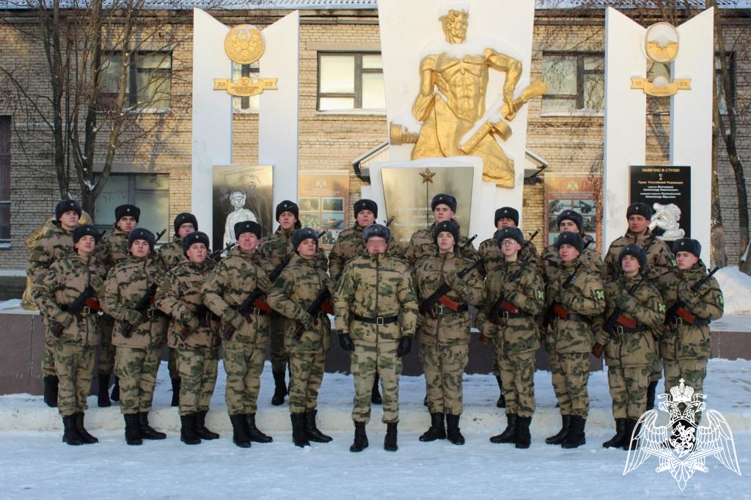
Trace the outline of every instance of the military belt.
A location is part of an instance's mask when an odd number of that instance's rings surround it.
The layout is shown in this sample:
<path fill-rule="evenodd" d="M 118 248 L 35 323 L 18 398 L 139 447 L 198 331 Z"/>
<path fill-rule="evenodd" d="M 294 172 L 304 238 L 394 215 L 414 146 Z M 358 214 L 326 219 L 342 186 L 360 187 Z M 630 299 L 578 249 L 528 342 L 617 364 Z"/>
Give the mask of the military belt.
<path fill-rule="evenodd" d="M 695 317 L 692 322 L 687 321 L 682 318 L 676 315 L 673 319 L 673 323 L 677 326 L 689 325 L 696 326 L 708 326 L 711 322 L 710 320 L 697 318 Z"/>
<path fill-rule="evenodd" d="M 520 309 L 518 313 L 514 313 L 507 311 L 503 310 L 499 312 L 499 317 L 505 320 L 517 318 L 519 318 L 529 317 L 533 315 L 531 315 L 521 310 Z"/>
<path fill-rule="evenodd" d="M 398 316 L 390 316 L 386 317 L 378 316 L 380 317 L 370 318 L 354 314 L 354 318 L 355 320 L 363 323 L 370 324 L 384 325 L 398 322 Z"/>
<path fill-rule="evenodd" d="M 635 333 L 641 333 L 650 329 L 644 325 L 640 325 L 635 328 L 631 328 L 620 325 L 615 325 L 613 329 L 614 329 L 615 333 L 622 336 L 625 332 L 630 334 Z"/>
<path fill-rule="evenodd" d="M 573 313 L 567 311 L 564 307 L 559 304 L 555 304 L 553 308 L 554 314 L 560 318 L 560 319 L 574 321 L 588 322 L 589 318 L 586 316 Z"/>
<path fill-rule="evenodd" d="M 457 307 L 456 311 L 452 309 L 443 305 L 437 305 L 432 308 L 433 314 L 437 316 L 440 315 L 445 315 L 453 313 L 460 313 L 465 312 L 469 310 L 468 306 L 466 304 L 462 304 Z"/>

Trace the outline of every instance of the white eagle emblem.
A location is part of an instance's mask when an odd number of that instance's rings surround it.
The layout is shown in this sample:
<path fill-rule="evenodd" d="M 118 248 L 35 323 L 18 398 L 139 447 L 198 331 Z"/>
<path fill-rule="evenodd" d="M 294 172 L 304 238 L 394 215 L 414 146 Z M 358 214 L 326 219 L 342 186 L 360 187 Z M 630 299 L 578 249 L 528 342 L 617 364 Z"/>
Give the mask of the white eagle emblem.
<path fill-rule="evenodd" d="M 731 430 L 725 418 L 716 410 L 706 410 L 708 425 L 698 426 L 695 420 L 695 413 L 705 410 L 707 404 L 701 400 L 707 397 L 700 393 L 695 393 L 693 388 L 684 384 L 684 379 L 680 379 L 680 385 L 671 388 L 670 395 L 662 394 L 657 397 L 666 400 L 659 403 L 659 409 L 669 413 L 669 424 L 665 426 L 655 426 L 658 415 L 657 410 L 649 410 L 642 415 L 634 429 L 625 468 L 624 475 L 636 469 L 650 456 L 655 455 L 661 460 L 656 472 L 669 471 L 678 483 L 682 491 L 695 471 L 708 472 L 705 462 L 706 457 L 714 456 L 728 469 L 740 475 L 741 473 Z"/>

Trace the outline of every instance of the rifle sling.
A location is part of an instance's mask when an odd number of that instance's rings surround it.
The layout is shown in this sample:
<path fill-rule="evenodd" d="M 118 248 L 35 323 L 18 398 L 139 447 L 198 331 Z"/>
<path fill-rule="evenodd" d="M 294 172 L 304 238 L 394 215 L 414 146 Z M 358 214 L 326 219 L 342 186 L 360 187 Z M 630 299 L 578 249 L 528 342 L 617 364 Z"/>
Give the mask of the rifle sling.
<path fill-rule="evenodd" d="M 561 319 L 563 320 L 574 321 L 588 322 L 589 318 L 586 316 L 573 313 L 569 312 L 561 305 L 556 303 L 553 308 L 553 313 Z"/>
<path fill-rule="evenodd" d="M 452 310 L 452 309 L 443 305 L 437 305 L 432 307 L 431 310 L 434 315 L 438 316 L 442 315 L 446 315 L 454 313 L 461 313 L 465 312 L 469 310 L 468 306 L 465 304 L 459 304 L 456 309 L 457 310 Z"/>

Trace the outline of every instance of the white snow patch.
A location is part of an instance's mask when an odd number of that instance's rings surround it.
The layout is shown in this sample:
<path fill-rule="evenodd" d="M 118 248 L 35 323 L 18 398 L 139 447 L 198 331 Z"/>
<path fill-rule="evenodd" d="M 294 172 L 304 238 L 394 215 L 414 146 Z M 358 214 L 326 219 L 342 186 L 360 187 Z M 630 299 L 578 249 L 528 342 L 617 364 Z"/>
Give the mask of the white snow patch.
<path fill-rule="evenodd" d="M 751 313 L 751 276 L 747 275 L 739 270 L 738 266 L 728 266 L 718 271 L 714 276 L 718 281 L 722 290 L 725 302 L 724 307 L 724 313 L 727 315 Z"/>
<path fill-rule="evenodd" d="M 393 124 L 401 125 L 406 128 L 409 132 L 415 133 L 419 133 L 422 126 L 422 122 L 418 121 L 414 116 L 410 110 L 408 110 L 395 117 L 392 121 Z"/>
<path fill-rule="evenodd" d="M 463 12 L 470 13 L 470 5 L 468 2 L 459 0 L 452 0 L 444 2 L 439 6 L 438 13 L 439 18 L 449 15 L 450 11 L 460 12 L 465 11 Z"/>

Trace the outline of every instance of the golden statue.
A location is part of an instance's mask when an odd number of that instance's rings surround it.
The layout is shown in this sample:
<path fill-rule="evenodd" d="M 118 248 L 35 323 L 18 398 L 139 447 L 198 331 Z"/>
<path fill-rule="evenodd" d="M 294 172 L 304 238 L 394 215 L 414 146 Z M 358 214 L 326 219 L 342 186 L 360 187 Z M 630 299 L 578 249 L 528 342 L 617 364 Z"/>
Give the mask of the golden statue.
<path fill-rule="evenodd" d="M 517 112 L 530 98 L 541 95 L 547 90 L 541 79 L 523 90 L 519 98 L 514 99 L 514 93 L 522 72 L 522 63 L 514 58 L 490 48 L 486 48 L 479 53 L 459 50 L 456 57 L 449 51 L 424 57 L 420 65 L 420 90 L 412 110 L 413 117 L 422 123 L 419 135 L 407 131 L 401 125 L 392 124 L 390 128 L 391 143 L 395 145 L 416 142 L 411 155 L 412 160 L 428 158 L 468 155 L 480 156 L 483 160 L 483 181 L 495 182 L 498 186 L 512 188 L 515 182 L 514 161 L 508 158 L 496 140 L 495 134 L 507 141 L 511 134 L 511 129 L 504 120 L 512 121 Z M 453 46 L 465 43 L 469 16 L 467 10 L 451 10 L 440 18 L 446 41 Z M 502 91 L 503 105 L 497 114 L 478 127 L 475 124 L 485 116 L 487 87 L 489 79 L 489 69 L 505 72 L 506 76 Z M 465 135 L 474 130 L 473 134 L 464 141 Z M 468 55 L 459 56 L 462 51 Z"/>

